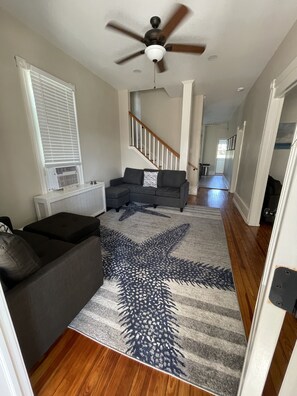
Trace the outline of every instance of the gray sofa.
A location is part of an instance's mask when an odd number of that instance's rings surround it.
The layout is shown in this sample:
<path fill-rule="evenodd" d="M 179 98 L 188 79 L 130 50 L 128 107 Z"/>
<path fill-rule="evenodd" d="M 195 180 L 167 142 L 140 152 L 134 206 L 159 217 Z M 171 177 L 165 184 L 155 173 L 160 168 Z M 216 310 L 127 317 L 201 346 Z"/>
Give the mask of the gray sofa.
<path fill-rule="evenodd" d="M 111 188 L 115 186 L 129 190 L 129 201 L 154 204 L 154 208 L 159 205 L 174 207 L 179 207 L 181 212 L 187 203 L 189 188 L 189 183 L 186 179 L 186 171 L 168 170 L 159 170 L 126 168 L 123 177 L 111 180 L 110 183 Z M 158 172 L 157 181 L 157 187 L 143 187 L 144 176 L 144 172 Z M 107 206 L 109 206 L 109 198 L 107 192 Z"/>
<path fill-rule="evenodd" d="M 92 236 L 77 244 L 49 238 L 45 236 L 25 231 L 13 230 L 13 235 L 0 231 L 0 275 L 1 283 L 5 291 L 5 296 L 27 369 L 31 368 L 42 356 L 61 334 L 103 283 L 103 276 L 100 243 L 100 239 L 96 236 Z M 21 271 L 20 275 L 9 268 L 8 260 L 14 260 Z M 9 217 L 0 217 L 0 222 L 5 223 L 12 231 L 12 226 Z"/>

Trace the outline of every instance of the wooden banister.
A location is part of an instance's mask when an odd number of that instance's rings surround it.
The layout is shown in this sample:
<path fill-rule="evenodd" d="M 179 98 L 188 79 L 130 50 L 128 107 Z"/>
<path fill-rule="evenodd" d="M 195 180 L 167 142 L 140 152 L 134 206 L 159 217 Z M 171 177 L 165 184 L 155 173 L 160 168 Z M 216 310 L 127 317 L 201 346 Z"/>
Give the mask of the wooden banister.
<path fill-rule="evenodd" d="M 163 140 L 157 135 L 148 127 L 138 118 L 132 113 L 129 110 L 129 113 L 130 117 L 136 121 L 139 125 L 147 131 L 161 144 L 174 156 L 179 159 L 180 159 L 180 154 L 173 149 Z M 188 162 L 188 165 L 194 169 L 192 170 L 197 170 L 198 168 L 192 164 L 193 163 Z M 139 148 L 136 149 L 141 152 L 139 149 Z"/>
<path fill-rule="evenodd" d="M 173 149 L 164 141 L 159 137 L 149 128 L 140 120 L 134 115 L 130 112 L 129 111 L 129 115 L 133 118 L 144 128 L 161 143 L 171 152 L 178 158 L 180 158 L 180 154 L 178 153 Z"/>

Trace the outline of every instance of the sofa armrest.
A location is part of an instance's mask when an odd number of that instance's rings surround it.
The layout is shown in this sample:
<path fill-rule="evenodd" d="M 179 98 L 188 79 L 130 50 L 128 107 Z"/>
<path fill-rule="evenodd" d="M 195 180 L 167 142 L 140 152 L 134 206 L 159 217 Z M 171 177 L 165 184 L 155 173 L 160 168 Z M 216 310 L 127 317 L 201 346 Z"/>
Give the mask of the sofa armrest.
<path fill-rule="evenodd" d="M 110 181 L 110 186 L 115 186 L 119 185 L 123 183 L 123 177 L 119 178 L 113 179 Z"/>
<path fill-rule="evenodd" d="M 187 180 L 181 185 L 180 190 L 180 196 L 181 202 L 183 206 L 187 203 L 189 191 L 189 183 Z"/>
<path fill-rule="evenodd" d="M 103 283 L 103 275 L 100 244 L 100 239 L 96 237 L 91 237 L 77 245 L 60 257 L 42 268 L 10 290 L 6 294 L 6 299 L 26 365 L 28 369 L 34 365 L 60 335 Z"/>

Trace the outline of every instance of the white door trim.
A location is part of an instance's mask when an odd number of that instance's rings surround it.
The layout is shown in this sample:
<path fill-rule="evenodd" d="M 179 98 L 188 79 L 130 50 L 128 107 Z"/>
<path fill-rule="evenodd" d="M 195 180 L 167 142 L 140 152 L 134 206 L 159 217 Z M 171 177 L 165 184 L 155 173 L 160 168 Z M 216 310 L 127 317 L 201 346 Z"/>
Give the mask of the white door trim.
<path fill-rule="evenodd" d="M 269 171 L 271 163 L 277 132 L 278 125 L 280 120 L 284 97 L 275 97 L 276 93 L 275 81 L 273 81 L 270 90 L 270 96 L 268 106 L 261 143 L 253 188 L 248 217 L 248 224 L 252 226 L 258 226 L 260 221 L 261 213 Z"/>
<path fill-rule="evenodd" d="M 238 178 L 239 168 L 241 157 L 243 142 L 245 129 L 246 125 L 246 121 L 244 121 L 242 126 L 241 128 L 237 127 L 237 133 L 235 150 L 234 155 L 233 165 L 232 174 L 229 192 L 233 194 L 236 190 L 237 182 Z"/>
<path fill-rule="evenodd" d="M 285 311 L 273 305 L 268 298 L 275 269 L 279 266 L 285 266 L 296 270 L 297 260 L 296 238 L 297 232 L 297 223 L 295 219 L 297 196 L 297 131 L 295 131 L 280 199 L 269 246 L 264 270 L 259 291 L 244 363 L 238 394 L 242 396 L 261 396 L 274 352 L 285 315 Z M 289 87 L 296 85 L 297 77 L 297 59 L 294 59 L 294 68 L 290 65 L 273 84 L 267 111 L 265 126 L 267 132 L 269 123 L 271 135 L 275 135 L 278 127 L 283 98 Z M 291 381 L 289 370 L 285 381 Z M 270 156 L 267 148 L 266 153 L 266 160 Z M 262 141 L 268 140 L 266 136 Z M 287 87 L 282 81 L 286 81 Z M 264 150 L 262 146 L 260 152 Z"/>
<path fill-rule="evenodd" d="M 294 349 L 292 353 L 290 361 L 288 366 L 286 372 L 280 391 L 278 396 L 296 396 L 297 382 L 296 368 L 297 366 L 297 341 L 296 341 Z"/>
<path fill-rule="evenodd" d="M 10 316 L 7 306 L 5 297 L 1 285 L 0 286 L 0 394 L 10 396 L 33 396 L 33 394 L 31 386 L 18 343 L 14 328 Z"/>

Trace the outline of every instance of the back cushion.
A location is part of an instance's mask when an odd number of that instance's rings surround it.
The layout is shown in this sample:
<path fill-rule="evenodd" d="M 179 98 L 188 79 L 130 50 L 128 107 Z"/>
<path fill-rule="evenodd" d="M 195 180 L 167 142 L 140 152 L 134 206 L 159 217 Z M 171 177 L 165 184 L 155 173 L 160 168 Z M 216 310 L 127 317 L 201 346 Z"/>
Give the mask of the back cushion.
<path fill-rule="evenodd" d="M 139 169 L 130 168 L 126 168 L 125 170 L 124 177 L 123 179 L 124 183 L 140 185 L 142 185 L 143 181 L 143 170 Z"/>
<path fill-rule="evenodd" d="M 8 287 L 11 287 L 39 269 L 41 265 L 40 260 L 30 246 L 20 237 L 16 235 L 7 233 L 0 233 L 0 268 L 1 278 Z"/>
<path fill-rule="evenodd" d="M 162 172 L 161 170 L 160 185 L 162 187 L 172 187 L 179 188 L 186 180 L 186 172 L 184 171 L 164 170 Z"/>

